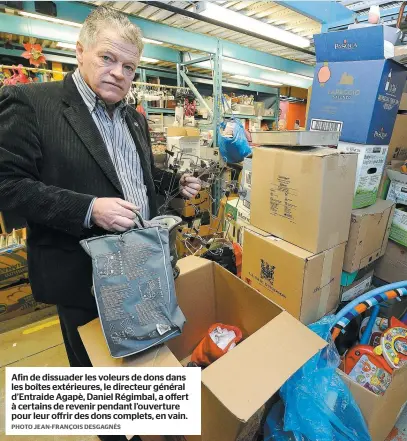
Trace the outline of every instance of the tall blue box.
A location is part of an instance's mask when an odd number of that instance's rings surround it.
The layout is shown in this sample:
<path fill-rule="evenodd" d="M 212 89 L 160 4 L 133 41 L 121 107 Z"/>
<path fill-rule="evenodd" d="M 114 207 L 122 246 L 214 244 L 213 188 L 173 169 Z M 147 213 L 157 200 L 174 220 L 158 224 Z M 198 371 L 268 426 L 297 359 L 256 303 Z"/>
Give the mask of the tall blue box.
<path fill-rule="evenodd" d="M 317 63 L 315 70 L 311 100 L 307 125 L 309 130 L 341 130 L 340 140 L 355 143 L 375 145 L 384 145 L 389 144 L 407 75 L 405 68 L 392 60 L 371 60 L 369 61 L 353 61 Z"/>
<path fill-rule="evenodd" d="M 394 57 L 394 45 L 397 41 L 400 34 L 400 30 L 388 26 L 379 25 L 319 34 L 314 35 L 314 40 L 317 62 L 330 62 L 372 60 L 376 60 Z"/>

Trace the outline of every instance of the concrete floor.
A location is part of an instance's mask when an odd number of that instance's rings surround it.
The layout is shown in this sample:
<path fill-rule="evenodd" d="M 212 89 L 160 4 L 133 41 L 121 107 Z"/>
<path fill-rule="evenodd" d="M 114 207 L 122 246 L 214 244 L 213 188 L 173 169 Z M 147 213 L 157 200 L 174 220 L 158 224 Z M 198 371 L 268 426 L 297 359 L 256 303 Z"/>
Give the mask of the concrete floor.
<path fill-rule="evenodd" d="M 5 436 L 5 411 L 4 407 L 5 393 L 5 366 L 24 367 L 62 367 L 69 366 L 64 346 L 58 318 L 57 316 L 53 316 L 46 319 L 0 334 L 0 441 L 35 441 L 39 440 L 60 441 L 99 441 L 99 438 L 95 436 L 36 436 Z"/>

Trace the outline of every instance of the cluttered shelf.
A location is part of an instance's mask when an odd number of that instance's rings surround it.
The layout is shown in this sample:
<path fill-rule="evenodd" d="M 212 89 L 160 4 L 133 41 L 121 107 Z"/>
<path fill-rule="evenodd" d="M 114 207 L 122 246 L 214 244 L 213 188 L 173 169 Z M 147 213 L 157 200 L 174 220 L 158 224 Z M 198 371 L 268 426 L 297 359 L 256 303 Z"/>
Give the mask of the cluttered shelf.
<path fill-rule="evenodd" d="M 260 116 L 252 115 L 236 114 L 232 114 L 228 113 L 223 115 L 226 116 L 224 117 L 230 118 L 234 117 L 242 119 L 252 119 L 271 120 L 275 120 L 277 119 L 273 116 Z"/>
<path fill-rule="evenodd" d="M 164 113 L 171 114 L 175 114 L 175 109 L 163 108 L 159 108 L 149 107 L 147 110 L 148 113 L 153 114 L 159 114 Z"/>

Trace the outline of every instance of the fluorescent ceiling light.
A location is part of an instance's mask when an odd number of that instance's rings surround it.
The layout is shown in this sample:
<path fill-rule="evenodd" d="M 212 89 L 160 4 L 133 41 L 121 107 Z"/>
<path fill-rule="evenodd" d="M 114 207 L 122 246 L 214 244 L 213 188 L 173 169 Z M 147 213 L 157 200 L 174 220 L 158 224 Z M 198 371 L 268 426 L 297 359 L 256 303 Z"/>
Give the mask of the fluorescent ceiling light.
<path fill-rule="evenodd" d="M 147 38 L 144 38 L 143 36 L 142 41 L 145 43 L 149 43 L 158 45 L 162 45 L 164 43 L 161 41 L 155 40 Z"/>
<path fill-rule="evenodd" d="M 256 33 L 278 41 L 302 48 L 306 48 L 310 46 L 310 40 L 279 28 L 248 16 L 222 7 L 213 3 L 200 1 L 196 5 L 196 12 L 205 17 L 243 29 L 249 29 Z"/>
<path fill-rule="evenodd" d="M 313 78 L 314 77 L 299 74 L 291 73 L 289 73 L 290 75 L 300 78 L 308 80 L 312 80 Z"/>
<path fill-rule="evenodd" d="M 154 58 L 144 57 L 143 56 L 140 58 L 140 62 L 141 61 L 149 63 L 156 63 L 160 61 L 160 60 Z"/>
<path fill-rule="evenodd" d="M 273 86 L 281 86 L 284 84 L 274 82 L 267 80 L 253 78 L 241 75 L 234 75 L 231 77 L 257 83 Z"/>
<path fill-rule="evenodd" d="M 76 49 L 76 44 L 62 42 L 58 42 L 57 45 L 57 47 L 62 48 L 74 50 Z"/>
<path fill-rule="evenodd" d="M 18 14 L 26 17 L 48 21 L 60 24 L 72 26 L 80 28 L 82 27 L 82 24 L 74 22 L 63 20 L 53 17 L 45 15 L 36 14 L 23 11 L 19 11 Z"/>
<path fill-rule="evenodd" d="M 266 66 L 248 62 L 241 60 L 228 57 L 223 57 L 224 60 L 236 63 L 250 66 L 266 70 L 276 72 L 281 72 L 280 70 Z"/>

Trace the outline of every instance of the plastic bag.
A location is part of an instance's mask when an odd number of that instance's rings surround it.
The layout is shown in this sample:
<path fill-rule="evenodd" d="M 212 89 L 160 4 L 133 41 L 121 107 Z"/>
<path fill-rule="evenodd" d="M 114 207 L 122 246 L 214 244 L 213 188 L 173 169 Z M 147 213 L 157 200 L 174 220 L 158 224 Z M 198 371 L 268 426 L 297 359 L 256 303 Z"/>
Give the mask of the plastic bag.
<path fill-rule="evenodd" d="M 229 137 L 222 135 L 221 130 L 223 130 L 227 127 L 225 122 L 220 123 L 218 127 L 218 142 L 220 153 L 222 157 L 226 162 L 233 163 L 239 163 L 252 152 L 245 134 L 245 130 L 240 120 L 236 118 L 233 118 L 234 124 L 234 132 L 232 137 Z"/>
<path fill-rule="evenodd" d="M 264 441 L 289 441 L 293 440 L 320 441 L 371 441 L 365 421 L 351 393 L 336 371 L 341 359 L 331 338 L 330 329 L 334 322 L 334 316 L 328 316 L 309 326 L 310 329 L 328 342 L 328 346 L 313 357 L 288 380 L 281 388 L 280 395 L 285 405 L 283 431 L 278 431 L 279 426 L 277 409 L 272 410 L 267 417 L 265 425 L 265 431 L 268 435 Z M 273 431 L 279 435 L 274 436 Z"/>
<path fill-rule="evenodd" d="M 192 353 L 191 360 L 193 362 L 200 366 L 205 367 L 209 365 L 225 354 L 237 344 L 242 338 L 242 333 L 240 329 L 234 326 L 222 324 L 223 323 L 216 323 L 211 326 L 207 332 L 206 336 L 201 341 Z M 222 347 L 222 343 L 216 343 L 210 335 L 216 333 L 218 327 L 224 331 L 234 331 L 235 337 L 224 347 Z"/>

